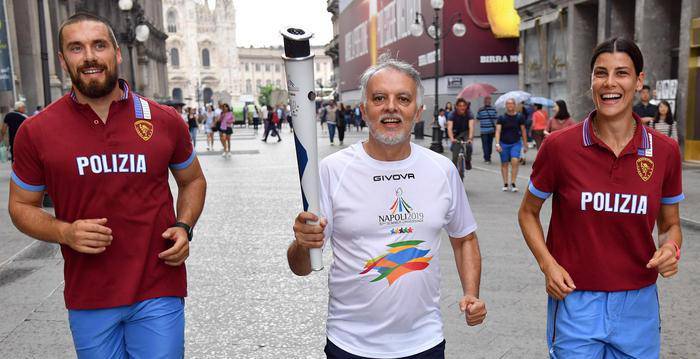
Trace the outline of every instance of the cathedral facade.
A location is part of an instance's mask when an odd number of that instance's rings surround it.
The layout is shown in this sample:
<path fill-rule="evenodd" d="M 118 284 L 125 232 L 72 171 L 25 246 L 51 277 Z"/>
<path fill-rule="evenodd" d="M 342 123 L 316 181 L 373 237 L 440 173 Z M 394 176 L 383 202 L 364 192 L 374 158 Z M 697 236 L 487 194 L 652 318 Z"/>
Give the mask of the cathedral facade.
<path fill-rule="evenodd" d="M 239 101 L 240 94 L 239 65 L 235 34 L 235 8 L 232 0 L 163 0 L 163 13 L 167 37 L 166 44 L 168 63 L 168 87 L 171 98 L 183 102 L 187 105 L 200 107 L 205 104 L 222 102 L 231 104 Z"/>

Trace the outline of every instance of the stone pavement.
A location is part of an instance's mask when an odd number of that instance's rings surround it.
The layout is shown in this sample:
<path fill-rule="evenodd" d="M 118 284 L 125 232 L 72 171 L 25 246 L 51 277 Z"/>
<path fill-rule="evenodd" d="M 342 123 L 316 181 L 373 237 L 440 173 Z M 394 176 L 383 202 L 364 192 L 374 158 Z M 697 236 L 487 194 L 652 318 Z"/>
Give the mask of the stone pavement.
<path fill-rule="evenodd" d="M 205 210 L 196 228 L 191 255 L 188 261 L 189 291 L 186 308 L 187 327 L 186 340 L 187 358 L 322 358 L 327 297 L 327 270 L 302 278 L 292 275 L 286 265 L 286 248 L 291 239 L 291 224 L 301 205 L 293 140 L 285 127 L 282 143 L 261 143 L 249 129 L 236 129 L 232 146 L 235 155 L 228 159 L 204 150 L 203 135 L 198 142 L 199 157 L 209 184 Z M 546 358 L 545 329 L 545 295 L 542 275 L 520 235 L 516 215 L 522 194 L 502 193 L 498 163 L 487 165 L 480 161 L 480 146 L 477 142 L 474 157 L 475 168 L 467 174 L 465 186 L 479 226 L 478 232 L 483 257 L 482 296 L 487 303 L 489 315 L 484 325 L 467 328 L 456 304 L 461 292 L 450 245 L 442 245 L 442 302 L 448 358 Z M 0 358 L 75 358 L 62 297 L 62 261 L 56 246 L 28 239 L 13 227 L 6 211 L 9 165 L 0 163 L 0 323 Z M 700 222 L 700 167 L 688 166 L 684 169 L 684 189 L 688 198 L 682 204 L 681 214 L 684 218 L 684 258 L 679 275 L 670 280 L 659 279 L 662 308 L 663 358 L 693 358 L 700 350 L 696 334 L 700 329 L 700 314 L 697 310 L 700 285 L 691 279 L 699 276 L 700 231 L 691 224 Z M 534 151 L 527 154 L 529 162 L 521 171 L 519 187 L 526 187 Z M 321 157 L 336 151 L 340 146 L 329 146 L 326 137 L 319 139 Z M 347 132 L 346 146 L 367 137 L 366 129 L 363 133 Z M 543 219 L 549 215 L 549 200 L 543 211 Z M 331 263 L 328 251 L 324 254 L 326 267 Z M 428 147 L 430 139 L 417 142 Z"/>

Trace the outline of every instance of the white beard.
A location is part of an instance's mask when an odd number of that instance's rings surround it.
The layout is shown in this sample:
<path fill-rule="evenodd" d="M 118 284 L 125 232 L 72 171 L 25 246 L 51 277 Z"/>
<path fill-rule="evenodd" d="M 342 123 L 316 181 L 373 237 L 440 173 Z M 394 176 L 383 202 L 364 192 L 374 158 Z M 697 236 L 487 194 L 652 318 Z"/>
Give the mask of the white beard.
<path fill-rule="evenodd" d="M 367 121 L 370 134 L 374 139 L 381 143 L 385 145 L 395 145 L 406 141 L 410 139 L 410 131 L 415 121 L 415 116 L 410 122 L 410 126 L 408 126 L 408 131 L 404 132 L 401 132 L 390 135 L 381 132 L 376 128 L 381 125 L 381 120 L 384 118 L 388 118 L 397 117 L 401 118 L 402 122 L 406 120 L 401 115 L 397 114 L 387 115 L 389 114 L 382 114 L 377 122 Z"/>

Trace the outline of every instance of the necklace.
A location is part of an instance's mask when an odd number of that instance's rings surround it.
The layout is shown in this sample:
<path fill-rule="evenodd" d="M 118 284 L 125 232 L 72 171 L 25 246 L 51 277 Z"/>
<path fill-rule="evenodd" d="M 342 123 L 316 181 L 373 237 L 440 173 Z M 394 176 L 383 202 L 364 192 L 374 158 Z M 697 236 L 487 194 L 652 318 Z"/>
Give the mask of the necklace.
<path fill-rule="evenodd" d="M 592 125 L 593 131 L 596 136 L 596 137 L 600 138 L 600 137 L 597 126 L 598 121 L 594 119 L 592 122 Z M 633 122 L 633 127 L 632 136 L 634 136 L 634 133 L 636 132 L 637 124 L 637 123 L 634 119 Z"/>

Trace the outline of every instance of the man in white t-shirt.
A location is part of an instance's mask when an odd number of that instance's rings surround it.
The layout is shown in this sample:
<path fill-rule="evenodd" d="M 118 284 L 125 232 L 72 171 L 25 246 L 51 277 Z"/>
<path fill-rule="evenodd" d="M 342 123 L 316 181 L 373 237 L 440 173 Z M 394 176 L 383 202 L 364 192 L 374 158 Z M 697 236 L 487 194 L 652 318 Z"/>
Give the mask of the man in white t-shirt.
<path fill-rule="evenodd" d="M 301 212 L 294 223 L 295 240 L 288 249 L 288 259 L 291 270 L 299 276 L 311 273 L 309 249 L 323 246 L 324 238 L 329 239 L 333 254 L 329 275 L 329 299 L 326 352 L 327 358 L 444 358 L 445 345 L 440 308 L 440 234 L 442 229 L 447 230 L 454 253 L 463 289 L 463 296 L 459 303 L 469 325 L 481 324 L 486 315 L 486 306 L 479 296 L 481 261 L 475 223 L 464 188 L 455 167 L 449 159 L 410 142 L 410 134 L 414 122 L 421 115 L 423 90 L 418 72 L 410 65 L 396 60 L 380 58 L 380 62 L 366 70 L 361 79 L 361 110 L 371 130 L 368 140 L 328 156 L 320 164 L 321 190 L 321 217 L 318 225 L 305 224 L 320 219 L 311 213 Z"/>

